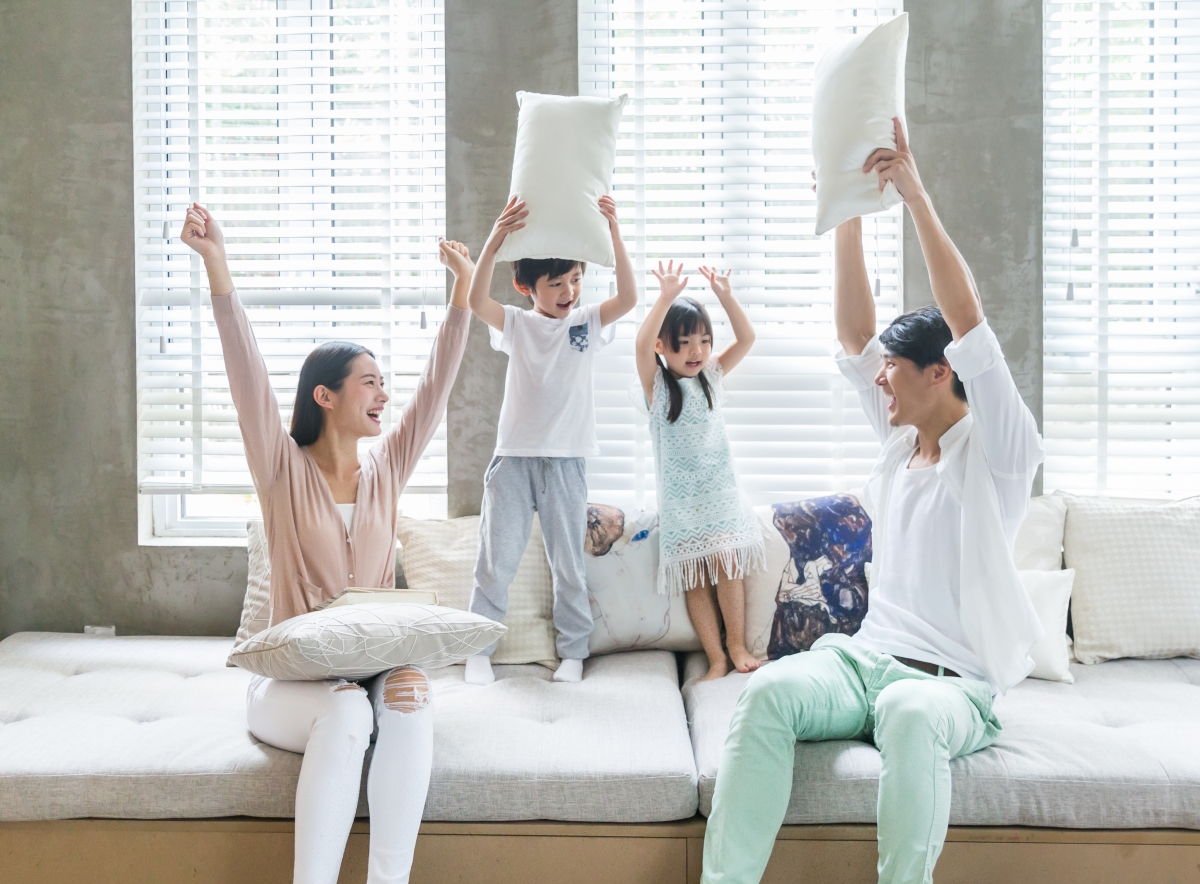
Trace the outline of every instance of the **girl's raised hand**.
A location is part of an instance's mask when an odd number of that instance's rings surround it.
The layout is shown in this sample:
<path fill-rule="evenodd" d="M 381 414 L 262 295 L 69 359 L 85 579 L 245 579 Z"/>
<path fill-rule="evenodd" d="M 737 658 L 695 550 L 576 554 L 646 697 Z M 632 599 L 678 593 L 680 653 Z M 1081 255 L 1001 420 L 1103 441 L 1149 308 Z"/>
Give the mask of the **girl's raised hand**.
<path fill-rule="evenodd" d="M 223 258 L 225 253 L 223 233 L 216 221 L 208 211 L 197 203 L 188 208 L 180 237 L 184 244 L 198 253 L 206 262 L 214 258 Z"/>
<path fill-rule="evenodd" d="M 471 261 L 469 251 L 466 245 L 456 241 L 440 240 L 438 244 L 439 252 L 439 261 L 449 269 L 456 278 L 474 271 L 474 263 Z"/>
<path fill-rule="evenodd" d="M 656 271 L 652 269 L 653 275 L 660 281 L 661 296 L 673 299 L 683 292 L 688 283 L 688 277 L 681 277 L 683 270 L 683 264 L 681 260 L 676 268 L 675 263 L 672 259 L 665 270 L 660 260 Z"/>
<path fill-rule="evenodd" d="M 732 296 L 732 291 L 730 281 L 732 270 L 728 268 L 723 275 L 716 268 L 705 265 L 701 265 L 699 269 L 702 275 L 708 280 L 713 291 L 719 299 L 721 299 Z"/>

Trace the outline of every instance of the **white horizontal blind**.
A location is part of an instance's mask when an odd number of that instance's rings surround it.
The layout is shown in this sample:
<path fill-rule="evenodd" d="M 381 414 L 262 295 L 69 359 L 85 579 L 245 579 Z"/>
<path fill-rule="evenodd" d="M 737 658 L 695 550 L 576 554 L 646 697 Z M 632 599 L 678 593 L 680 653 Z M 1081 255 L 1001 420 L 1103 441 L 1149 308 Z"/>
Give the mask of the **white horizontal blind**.
<path fill-rule="evenodd" d="M 1179 2 L 1049 2 L 1045 3 L 1044 184 L 1046 488 L 1141 497 L 1178 497 L 1200 493 L 1200 203 L 1200 1 Z"/>
<path fill-rule="evenodd" d="M 392 425 L 410 395 L 445 312 L 445 272 L 437 260 L 437 236 L 444 227 L 444 89 L 442 0 L 134 0 L 139 479 L 142 492 L 212 493 L 252 491 L 200 259 L 177 240 L 185 208 L 193 200 L 207 205 L 223 226 L 232 274 L 249 314 L 287 425 L 302 360 L 316 344 L 333 339 L 353 340 L 375 351 L 392 393 L 384 424 Z M 445 490 L 444 428 L 426 452 L 408 490 Z"/>
<path fill-rule="evenodd" d="M 862 485 L 878 450 L 854 393 L 836 370 L 832 303 L 832 235 L 815 238 L 810 121 L 814 65 L 828 43 L 887 20 L 900 11 L 900 2 L 839 2 L 835 0 L 580 0 L 580 94 L 630 97 L 620 129 L 614 190 L 642 295 L 638 309 L 621 322 L 616 343 L 602 351 L 598 361 L 597 415 L 602 455 L 589 461 L 589 491 L 594 500 L 643 504 L 653 503 L 653 455 L 646 426 L 637 420 L 628 388 L 636 382 L 632 338 L 659 286 L 649 272 L 659 259 L 682 258 L 692 277 L 688 293 L 705 303 L 714 319 L 717 352 L 732 339 L 724 314 L 695 267 L 702 262 L 734 268 L 734 289 L 754 324 L 758 339 L 750 356 L 729 375 L 725 418 L 744 487 L 755 503 L 778 502 Z M 865 220 L 868 272 L 880 282 L 879 319 L 895 316 L 900 290 L 901 227 L 898 210 Z M 594 298 L 604 295 L 609 275 L 592 271 L 586 276 Z"/>

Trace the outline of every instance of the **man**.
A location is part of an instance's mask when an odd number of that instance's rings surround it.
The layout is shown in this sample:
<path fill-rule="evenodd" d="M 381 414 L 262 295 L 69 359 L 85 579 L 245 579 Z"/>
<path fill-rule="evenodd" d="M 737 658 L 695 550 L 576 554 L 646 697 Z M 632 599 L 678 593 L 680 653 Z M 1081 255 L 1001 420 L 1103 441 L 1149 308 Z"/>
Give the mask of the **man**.
<path fill-rule="evenodd" d="M 860 219 L 851 220 L 835 230 L 835 314 L 841 371 L 854 386 L 883 447 L 863 493 L 874 522 L 874 553 L 868 611 L 856 635 L 826 634 L 808 652 L 782 658 L 754 673 L 739 698 L 725 747 L 706 835 L 703 880 L 707 884 L 759 882 L 789 802 L 796 740 L 872 739 L 882 755 L 877 816 L 880 884 L 929 884 L 947 832 L 951 794 L 949 761 L 991 745 L 1002 727 L 992 711 L 993 696 L 1023 679 L 1033 667 L 1027 653 L 1043 632 L 1019 579 L 1010 554 L 1044 450 L 1033 417 L 1021 400 L 994 334 L 986 323 L 973 276 L 934 212 L 897 119 L 895 150 L 876 150 L 863 167 L 898 189 L 915 223 L 938 306 L 903 315 L 876 337 L 874 305 L 862 252 Z"/>

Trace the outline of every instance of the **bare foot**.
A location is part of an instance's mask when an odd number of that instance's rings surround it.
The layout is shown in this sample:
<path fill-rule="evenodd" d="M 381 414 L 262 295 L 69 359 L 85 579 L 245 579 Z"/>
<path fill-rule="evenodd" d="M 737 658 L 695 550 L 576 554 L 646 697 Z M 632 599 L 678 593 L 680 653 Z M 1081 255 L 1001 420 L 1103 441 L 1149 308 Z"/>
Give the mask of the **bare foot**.
<path fill-rule="evenodd" d="M 707 674 L 700 679 L 702 682 L 721 678 L 733 671 L 733 665 L 727 656 L 719 661 L 711 664 Z"/>
<path fill-rule="evenodd" d="M 753 671 L 760 667 L 760 662 L 743 648 L 736 648 L 729 651 L 733 664 L 737 671 L 744 673 Z"/>

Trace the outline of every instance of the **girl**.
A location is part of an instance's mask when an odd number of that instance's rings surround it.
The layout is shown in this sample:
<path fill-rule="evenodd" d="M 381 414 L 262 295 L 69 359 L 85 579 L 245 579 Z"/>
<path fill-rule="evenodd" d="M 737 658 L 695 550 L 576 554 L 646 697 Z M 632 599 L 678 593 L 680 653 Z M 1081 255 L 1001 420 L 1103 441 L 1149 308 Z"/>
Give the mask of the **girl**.
<path fill-rule="evenodd" d="M 380 415 L 388 399 L 382 373 L 370 350 L 348 342 L 324 343 L 309 354 L 300 372 L 290 431 L 284 432 L 268 373 L 228 271 L 222 231 L 209 212 L 196 203 L 188 211 L 180 239 L 204 258 L 228 377 L 249 465 L 262 508 L 271 565 L 271 625 L 307 612 L 349 585 L 394 587 L 396 516 L 399 495 L 439 423 L 466 344 L 469 319 L 466 296 L 474 269 L 465 246 L 451 242 L 440 243 L 440 258 L 456 276 L 450 306 L 418 385 L 395 427 L 359 461 L 358 439 L 381 435 Z M 247 714 L 250 731 L 264 743 L 304 755 L 295 796 L 295 884 L 335 884 L 357 805 L 364 754 L 372 738 L 376 744 L 367 784 L 371 822 L 368 883 L 407 883 L 432 766 L 432 724 L 429 682 L 419 668 L 403 667 L 379 675 L 364 686 L 345 681 L 279 681 L 255 676 L 248 689 Z"/>
<path fill-rule="evenodd" d="M 705 680 L 725 676 L 733 665 L 740 672 L 752 671 L 760 664 L 745 648 L 743 575 L 765 567 L 764 543 L 758 523 L 737 482 L 721 409 L 722 378 L 744 358 L 756 338 L 748 318 L 731 293 L 728 270 L 724 275 L 706 266 L 699 267 L 728 316 L 736 338 L 716 359 L 712 358 L 713 328 L 705 308 L 692 298 L 678 298 L 689 281 L 672 262 L 654 272 L 662 292 L 636 335 L 636 363 L 647 407 L 656 460 L 660 541 L 659 589 L 672 594 L 686 590 L 687 609 L 710 663 Z M 728 654 L 720 641 L 723 618 Z"/>

